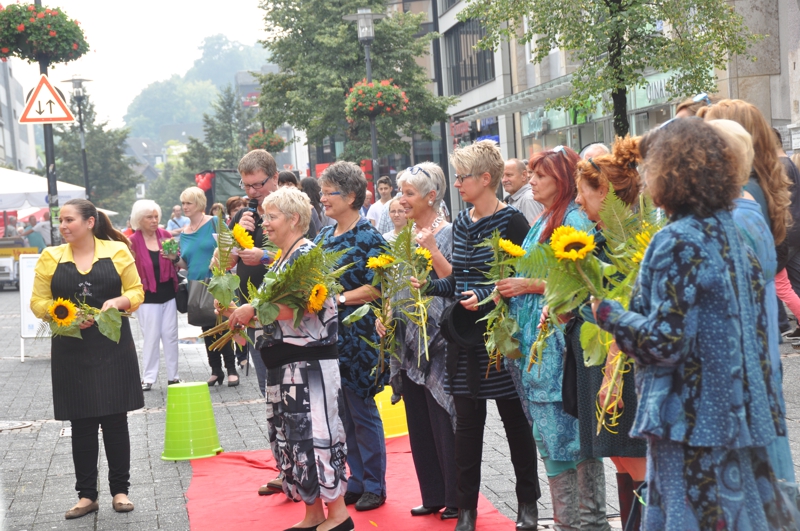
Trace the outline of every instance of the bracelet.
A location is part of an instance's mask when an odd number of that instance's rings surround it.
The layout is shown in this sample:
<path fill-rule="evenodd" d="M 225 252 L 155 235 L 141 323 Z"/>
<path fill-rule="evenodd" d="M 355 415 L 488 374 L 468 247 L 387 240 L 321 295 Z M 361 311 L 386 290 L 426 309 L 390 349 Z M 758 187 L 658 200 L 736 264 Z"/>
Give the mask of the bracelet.
<path fill-rule="evenodd" d="M 171 258 L 171 262 L 174 264 L 178 264 L 179 263 L 181 259 L 180 255 L 177 255 L 176 258 L 172 259 Z"/>

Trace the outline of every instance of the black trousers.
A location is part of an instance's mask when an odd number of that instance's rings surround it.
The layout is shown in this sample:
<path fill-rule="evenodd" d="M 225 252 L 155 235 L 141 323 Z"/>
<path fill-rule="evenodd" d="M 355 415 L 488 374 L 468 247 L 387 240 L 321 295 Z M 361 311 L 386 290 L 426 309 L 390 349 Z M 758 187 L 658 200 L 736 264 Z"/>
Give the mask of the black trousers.
<path fill-rule="evenodd" d="M 457 490 L 457 477 L 454 453 L 455 437 L 449 413 L 438 403 L 428 389 L 413 382 L 402 370 L 403 401 L 405 405 L 411 451 L 420 488 L 422 504 L 427 507 L 444 506 L 454 508 L 458 507 L 456 494 Z"/>
<path fill-rule="evenodd" d="M 235 356 L 233 348 L 233 341 L 229 342 L 220 350 L 216 351 L 209 348 L 220 336 L 208 336 L 203 338 L 206 346 L 209 365 L 212 369 L 221 369 L 223 360 L 226 368 L 229 374 L 237 374 L 236 369 Z M 205 332 L 213 327 L 204 327 L 201 329 Z"/>
<path fill-rule="evenodd" d="M 480 484 L 480 471 L 482 459 L 483 439 L 487 409 L 485 399 L 475 399 L 463 396 L 453 396 L 457 415 L 457 424 L 455 444 L 455 455 L 458 487 L 457 491 L 458 509 L 477 509 Z M 524 413 L 520 400 L 516 399 L 499 399 L 495 401 L 504 426 L 516 479 L 516 495 L 519 503 L 534 503 L 541 495 L 537 472 L 536 450 L 531 428 Z"/>
<path fill-rule="evenodd" d="M 80 498 L 97 499 L 98 463 L 99 454 L 98 427 L 102 426 L 103 441 L 109 468 L 109 484 L 111 495 L 128 494 L 130 474 L 130 442 L 127 419 L 127 412 L 100 417 L 95 417 L 72 420 L 72 451 L 76 477 L 76 489 Z"/>

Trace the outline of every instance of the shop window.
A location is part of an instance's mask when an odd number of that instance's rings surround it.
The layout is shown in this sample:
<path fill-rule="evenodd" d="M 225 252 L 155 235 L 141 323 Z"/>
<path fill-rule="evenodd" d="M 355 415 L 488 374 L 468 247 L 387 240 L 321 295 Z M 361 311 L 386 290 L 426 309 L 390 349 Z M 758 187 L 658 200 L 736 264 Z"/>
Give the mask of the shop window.
<path fill-rule="evenodd" d="M 459 95 L 494 79 L 494 53 L 489 50 L 479 50 L 476 45 L 485 34 L 485 30 L 479 21 L 471 20 L 466 22 L 460 23 L 445 33 L 444 39 L 449 91 L 449 95 Z"/>
<path fill-rule="evenodd" d="M 443 13 L 448 10 L 460 1 L 461 0 L 438 0 L 440 3 L 440 8 L 439 13 Z"/>

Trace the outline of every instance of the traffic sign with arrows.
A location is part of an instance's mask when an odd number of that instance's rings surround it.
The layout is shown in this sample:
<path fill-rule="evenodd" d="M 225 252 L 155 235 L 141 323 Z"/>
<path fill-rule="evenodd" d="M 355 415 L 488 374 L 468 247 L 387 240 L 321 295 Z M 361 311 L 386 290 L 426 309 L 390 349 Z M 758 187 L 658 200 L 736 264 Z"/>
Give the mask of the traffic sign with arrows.
<path fill-rule="evenodd" d="M 64 98 L 60 91 L 51 85 L 46 75 L 42 75 L 37 86 L 30 95 L 25 108 L 19 119 L 19 123 L 23 124 L 34 123 L 44 124 L 63 123 L 70 123 L 76 120 L 65 103 Z"/>

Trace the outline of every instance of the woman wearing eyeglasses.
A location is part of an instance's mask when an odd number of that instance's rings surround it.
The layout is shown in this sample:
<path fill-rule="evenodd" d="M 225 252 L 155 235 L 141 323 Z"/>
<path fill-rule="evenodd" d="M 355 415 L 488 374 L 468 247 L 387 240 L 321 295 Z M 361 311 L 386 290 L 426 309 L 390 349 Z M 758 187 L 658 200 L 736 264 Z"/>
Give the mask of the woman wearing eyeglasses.
<path fill-rule="evenodd" d="M 581 461 L 578 420 L 564 411 L 562 396 L 562 384 L 564 373 L 564 352 L 566 341 L 564 331 L 557 327 L 548 339 L 538 368 L 528 371 L 528 356 L 517 359 L 505 359 L 506 366 L 514 378 L 519 394 L 532 422 L 535 441 L 546 468 L 556 525 L 566 529 L 609 530 L 605 510 L 605 484 L 602 460 L 592 458 Z M 579 156 L 570 148 L 560 147 L 535 154 L 529 162 L 530 182 L 535 199 L 544 206 L 544 211 L 531 228 L 522 246 L 527 251 L 538 243 L 548 242 L 554 230 L 560 226 L 570 226 L 583 231 L 592 231 L 592 224 L 575 203 L 576 191 L 574 175 Z M 520 341 L 520 351 L 528 354 L 539 333 L 538 326 L 546 309 L 544 305 L 544 283 L 539 280 L 518 277 L 502 280 L 497 283 L 497 290 L 502 297 L 510 298 L 510 309 L 520 328 L 517 337 Z"/>
<path fill-rule="evenodd" d="M 540 496 L 534 443 L 531 430 L 509 371 L 489 368 L 489 358 L 481 336 L 470 349 L 449 345 L 446 363 L 445 392 L 452 395 L 457 418 L 454 455 L 456 468 L 458 520 L 455 531 L 474 531 L 476 525 L 484 431 L 488 400 L 494 400 L 503 421 L 516 478 L 516 492 L 518 503 L 517 529 L 536 530 L 538 519 L 537 500 Z M 456 186 L 463 201 L 474 207 L 460 211 L 453 225 L 452 272 L 448 277 L 431 280 L 429 294 L 441 297 L 459 297 L 461 307 L 475 314 L 475 321 L 483 317 L 485 310 L 479 311 L 478 303 L 491 295 L 493 289 L 484 285 L 493 253 L 489 247 L 476 247 L 498 229 L 502 237 L 521 245 L 530 226 L 522 213 L 499 200 L 496 195 L 504 169 L 504 161 L 498 147 L 489 140 L 456 149 L 450 159 L 456 171 Z M 486 326 L 483 321 L 475 326 Z"/>
<path fill-rule="evenodd" d="M 394 241 L 401 230 L 405 227 L 407 220 L 405 209 L 400 203 L 398 199 L 392 199 L 387 207 L 389 215 L 393 225 L 393 230 L 383 234 L 383 238 L 389 243 Z"/>
<path fill-rule="evenodd" d="M 341 322 L 363 304 L 378 299 L 380 295 L 372 286 L 373 272 L 365 266 L 369 258 L 378 256 L 386 243 L 377 230 L 370 222 L 360 216 L 359 210 L 364 203 L 367 183 L 362 170 L 353 163 L 341 161 L 327 167 L 320 177 L 321 199 L 325 213 L 337 223 L 322 229 L 315 242 L 332 251 L 346 250 L 339 264 L 354 264 L 338 279 L 344 290 L 338 297 L 339 313 L 339 339 L 338 344 L 347 446 L 347 459 L 350 471 L 345 499 L 347 505 L 355 503 L 356 510 L 365 511 L 379 508 L 386 500 L 386 452 L 382 422 L 374 398 L 388 380 L 388 366 L 382 375 L 378 366 L 379 353 L 365 338 L 376 344 L 378 339 L 375 327 L 375 318 L 371 314 L 348 326 Z"/>

